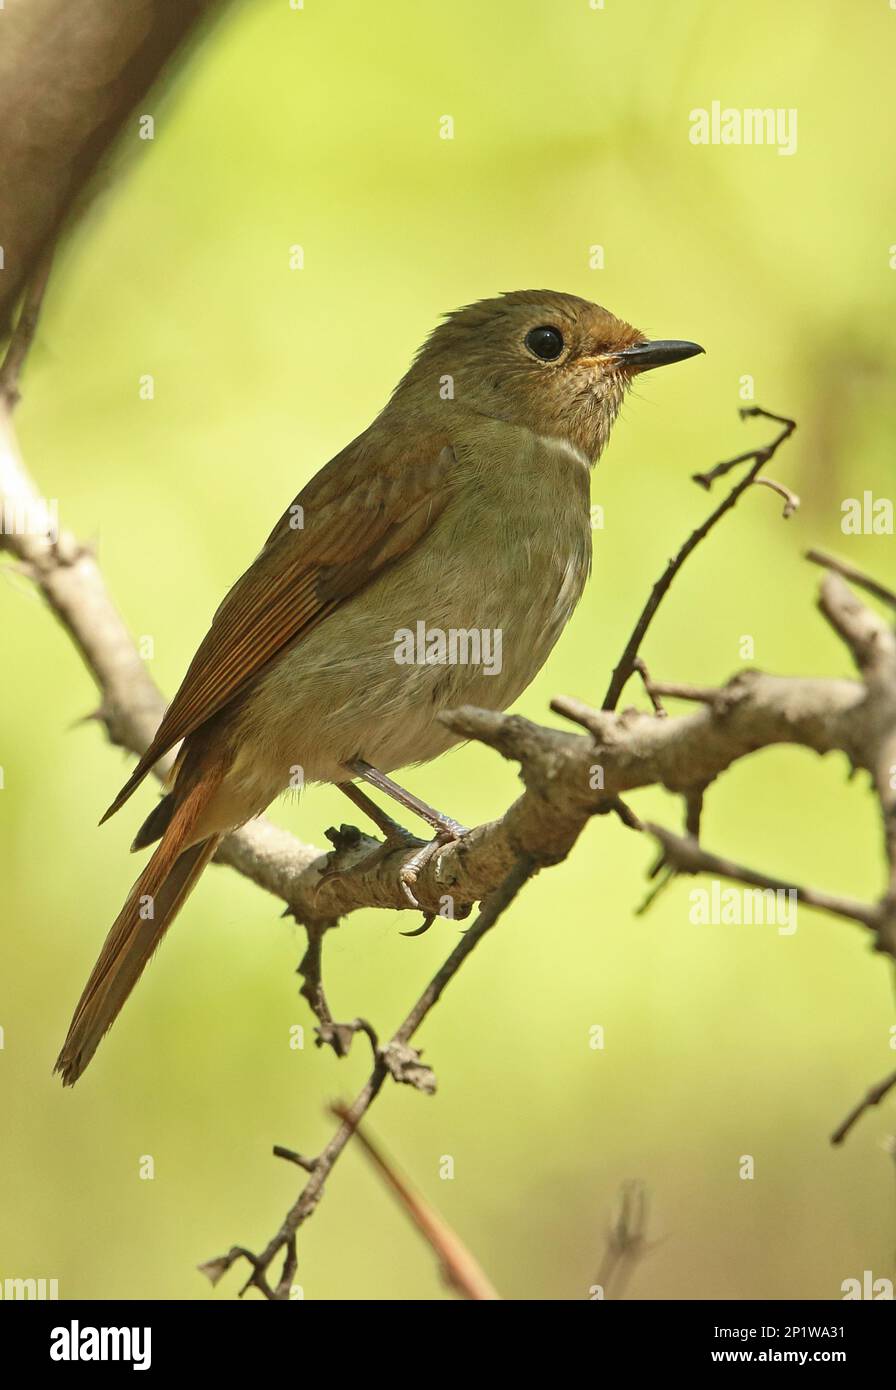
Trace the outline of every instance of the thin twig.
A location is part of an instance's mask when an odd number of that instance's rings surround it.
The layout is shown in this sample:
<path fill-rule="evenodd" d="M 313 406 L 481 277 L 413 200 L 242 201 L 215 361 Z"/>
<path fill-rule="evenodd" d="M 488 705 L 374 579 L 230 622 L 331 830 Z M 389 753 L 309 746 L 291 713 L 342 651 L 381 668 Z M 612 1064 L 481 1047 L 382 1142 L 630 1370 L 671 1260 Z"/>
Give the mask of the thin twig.
<path fill-rule="evenodd" d="M 274 1145 L 272 1151 L 274 1156 L 294 1164 L 309 1173 L 313 1172 L 317 1163 L 317 1159 L 308 1157 L 281 1145 Z"/>
<path fill-rule="evenodd" d="M 896 608 L 896 592 L 852 565 L 814 547 L 806 552 L 805 558 L 812 563 L 833 571 L 874 596 L 889 606 Z"/>
<path fill-rule="evenodd" d="M 634 659 L 633 668 L 641 677 L 646 692 L 654 710 L 658 717 L 667 717 L 667 712 L 664 707 L 656 686 L 653 684 L 650 673 L 643 659 L 639 656 Z"/>
<path fill-rule="evenodd" d="M 782 514 L 784 519 L 788 519 L 799 509 L 800 499 L 798 495 L 779 481 L 758 474 L 753 480 L 755 486 L 764 486 L 773 491 L 783 499 L 785 504 Z"/>
<path fill-rule="evenodd" d="M 705 783 L 690 789 L 684 794 L 686 816 L 685 820 L 686 834 L 695 841 L 699 842 L 702 816 L 706 787 Z"/>
<path fill-rule="evenodd" d="M 623 1184 L 618 1198 L 615 1218 L 611 1221 L 602 1260 L 595 1279 L 595 1288 L 604 1299 L 612 1293 L 615 1299 L 621 1299 L 637 1264 L 649 1249 L 646 1237 L 648 1217 L 648 1196 L 646 1187 L 642 1182 L 631 1180 Z"/>
<path fill-rule="evenodd" d="M 890 1091 L 896 1088 L 896 1070 L 882 1081 L 871 1087 L 862 1100 L 859 1101 L 833 1133 L 830 1140 L 831 1144 L 836 1146 L 843 1142 L 853 1127 L 865 1112 L 869 1109 L 880 1104 Z"/>
<path fill-rule="evenodd" d="M 715 467 L 708 473 L 693 476 L 708 489 L 714 479 L 725 474 L 738 464 L 753 460 L 753 465 L 719 505 L 701 525 L 694 530 L 667 566 L 661 577 L 655 584 L 613 673 L 601 707 L 605 710 L 615 710 L 624 687 L 635 669 L 635 662 L 645 635 L 674 579 L 690 555 L 728 511 L 734 507 L 739 499 L 753 484 L 759 472 L 796 428 L 795 420 L 771 414 L 758 406 L 740 411 L 741 417 L 761 416 L 781 424 L 782 428 L 777 438 L 767 445 L 745 453 Z"/>
<path fill-rule="evenodd" d="M 798 901 L 812 908 L 855 921 L 876 932 L 880 927 L 881 913 L 879 908 L 846 897 L 831 895 L 757 871 L 731 860 L 709 853 L 690 837 L 676 835 L 665 828 L 652 822 L 645 822 L 644 829 L 658 841 L 663 850 L 665 861 L 677 870 L 688 874 L 707 873 L 767 890 L 793 892 Z"/>
<path fill-rule="evenodd" d="M 714 704 L 718 700 L 719 690 L 715 687 L 702 687 L 688 684 L 665 682 L 652 682 L 652 689 L 659 696 L 680 699 L 696 703 Z"/>
<path fill-rule="evenodd" d="M 717 479 L 724 476 L 741 464 L 753 460 L 767 462 L 773 457 L 779 445 L 797 427 L 792 419 L 772 413 L 759 406 L 741 407 L 738 413 L 742 420 L 757 417 L 761 417 L 782 425 L 784 433 L 780 439 L 757 449 L 745 451 L 733 458 L 720 463 L 705 472 L 699 472 L 692 475 L 692 479 L 708 491 Z"/>
<path fill-rule="evenodd" d="M 308 922 L 306 926 L 308 946 L 297 970 L 303 981 L 299 993 L 306 1001 L 318 1021 L 316 1043 L 317 1047 L 330 1046 L 339 1058 L 348 1056 L 355 1035 L 360 1032 L 366 1034 L 376 1055 L 378 1045 L 377 1034 L 367 1019 L 358 1018 L 346 1023 L 336 1021 L 331 1013 L 324 989 L 322 957 L 324 935 L 337 924 L 333 922 Z"/>
<path fill-rule="evenodd" d="M 314 1170 L 286 1217 L 280 1229 L 260 1254 L 254 1255 L 243 1247 L 233 1247 L 227 1254 L 207 1262 L 199 1267 L 216 1283 L 237 1259 L 248 1259 L 252 1271 L 241 1293 L 254 1286 L 271 1300 L 285 1300 L 289 1298 L 290 1285 L 285 1268 L 275 1289 L 271 1289 L 266 1272 L 281 1249 L 288 1246 L 320 1200 L 325 1182 L 360 1121 L 378 1095 L 388 1076 L 427 1089 L 421 1082 L 419 1056 L 409 1045 L 411 1039 L 460 967 L 514 899 L 539 866 L 530 856 L 522 856 L 508 874 L 503 883 L 482 905 L 477 918 L 433 977 L 389 1042 L 379 1052 L 373 1070 L 352 1104 L 345 1112 L 339 1127 L 314 1162 Z"/>

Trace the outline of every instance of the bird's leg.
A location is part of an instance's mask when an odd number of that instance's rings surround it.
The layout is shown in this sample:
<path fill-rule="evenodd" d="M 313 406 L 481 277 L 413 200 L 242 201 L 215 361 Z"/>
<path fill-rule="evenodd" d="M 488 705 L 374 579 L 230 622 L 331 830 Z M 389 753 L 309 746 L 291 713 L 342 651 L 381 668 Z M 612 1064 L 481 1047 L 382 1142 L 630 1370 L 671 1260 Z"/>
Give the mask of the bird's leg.
<path fill-rule="evenodd" d="M 395 850 L 414 851 L 407 862 L 412 862 L 417 854 L 428 848 L 428 843 L 413 835 L 386 813 L 352 782 L 337 782 L 336 787 L 344 794 L 371 820 L 384 835 L 384 841 L 352 867 L 352 873 L 369 871 Z M 321 874 L 319 884 L 344 876 L 344 870 L 330 867 Z M 416 899 L 406 886 L 404 879 L 404 864 L 399 871 L 399 879 L 403 891 L 413 906 L 418 906 Z"/>
<path fill-rule="evenodd" d="M 465 827 L 455 820 L 443 814 L 407 791 L 389 777 L 361 759 L 356 759 L 346 765 L 352 772 L 389 796 L 405 809 L 416 815 L 449 840 L 459 839 L 467 832 Z M 343 791 L 348 784 L 338 784 Z"/>
<path fill-rule="evenodd" d="M 351 782 L 338 782 L 335 786 L 352 801 L 384 835 L 387 846 L 391 849 L 397 847 L 417 848 L 423 843 L 392 818 L 365 794 L 361 789 Z"/>
<path fill-rule="evenodd" d="M 443 846 L 456 840 L 467 832 L 463 826 L 423 802 L 363 760 L 357 759 L 346 765 L 350 770 L 391 797 L 406 809 L 420 817 L 436 831 L 434 839 L 427 843 L 421 842 L 391 818 L 352 782 L 342 782 L 335 784 L 385 835 L 385 843 L 358 867 L 368 868 L 396 847 L 413 849 L 414 853 L 401 864 L 399 879 L 402 890 L 413 907 L 420 907 L 413 889 L 423 867 Z"/>

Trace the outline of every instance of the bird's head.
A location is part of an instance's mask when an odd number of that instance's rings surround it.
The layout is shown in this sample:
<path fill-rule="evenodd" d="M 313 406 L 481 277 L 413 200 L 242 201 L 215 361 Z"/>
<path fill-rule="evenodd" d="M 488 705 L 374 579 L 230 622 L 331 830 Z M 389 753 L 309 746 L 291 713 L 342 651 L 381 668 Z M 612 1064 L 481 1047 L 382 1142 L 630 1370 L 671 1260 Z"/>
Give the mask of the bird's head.
<path fill-rule="evenodd" d="M 597 304 L 564 293 L 534 290 L 512 292 L 464 307 L 447 316 L 422 347 L 412 367 L 395 392 L 397 397 L 411 393 L 444 403 L 439 411 L 468 410 L 526 427 L 539 434 L 565 439 L 595 462 L 604 447 L 626 391 L 636 374 L 695 355 L 704 350 L 693 342 L 669 340 L 649 341 L 645 335 Z"/>

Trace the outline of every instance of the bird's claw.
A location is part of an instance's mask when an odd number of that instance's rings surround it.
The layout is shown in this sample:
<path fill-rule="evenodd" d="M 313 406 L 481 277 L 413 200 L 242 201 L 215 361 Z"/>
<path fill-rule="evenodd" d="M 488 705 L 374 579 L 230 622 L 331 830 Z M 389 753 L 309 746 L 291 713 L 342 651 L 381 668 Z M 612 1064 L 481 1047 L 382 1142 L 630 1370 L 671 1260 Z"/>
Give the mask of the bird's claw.
<path fill-rule="evenodd" d="M 457 842 L 467 831 L 455 821 L 443 827 L 432 840 L 424 844 L 403 862 L 399 870 L 399 883 L 403 893 L 413 907 L 422 910 L 414 890 L 421 871 L 432 858 L 449 843 Z M 419 935 L 431 923 L 427 923 L 416 932 L 406 935 Z"/>

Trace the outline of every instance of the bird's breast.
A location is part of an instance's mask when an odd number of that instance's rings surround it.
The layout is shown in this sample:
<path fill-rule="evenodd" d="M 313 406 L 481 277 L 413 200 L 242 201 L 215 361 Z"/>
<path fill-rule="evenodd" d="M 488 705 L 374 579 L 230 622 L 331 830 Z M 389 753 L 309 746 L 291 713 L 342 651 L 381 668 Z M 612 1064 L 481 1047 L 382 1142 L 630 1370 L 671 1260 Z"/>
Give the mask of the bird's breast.
<path fill-rule="evenodd" d="M 427 539 L 382 579 L 384 612 L 404 611 L 405 651 L 415 671 L 409 678 L 425 702 L 443 708 L 467 702 L 501 710 L 513 702 L 540 669 L 570 617 L 582 593 L 591 563 L 588 463 L 564 444 L 507 425 L 456 440 L 457 473 L 454 496 Z"/>
<path fill-rule="evenodd" d="M 273 734 L 261 761 L 278 768 L 288 761 L 304 764 L 308 780 L 338 780 L 344 761 L 360 756 L 384 772 L 434 757 L 456 741 L 438 718 L 439 711 L 469 704 L 491 709 L 507 709 L 541 668 L 579 600 L 590 568 L 591 542 L 587 465 L 566 446 L 508 426 L 454 441 L 457 464 L 451 499 L 421 540 L 306 636 L 263 676 L 253 701 L 253 721 Z M 247 748 L 242 758 L 253 775 L 260 750 Z"/>

